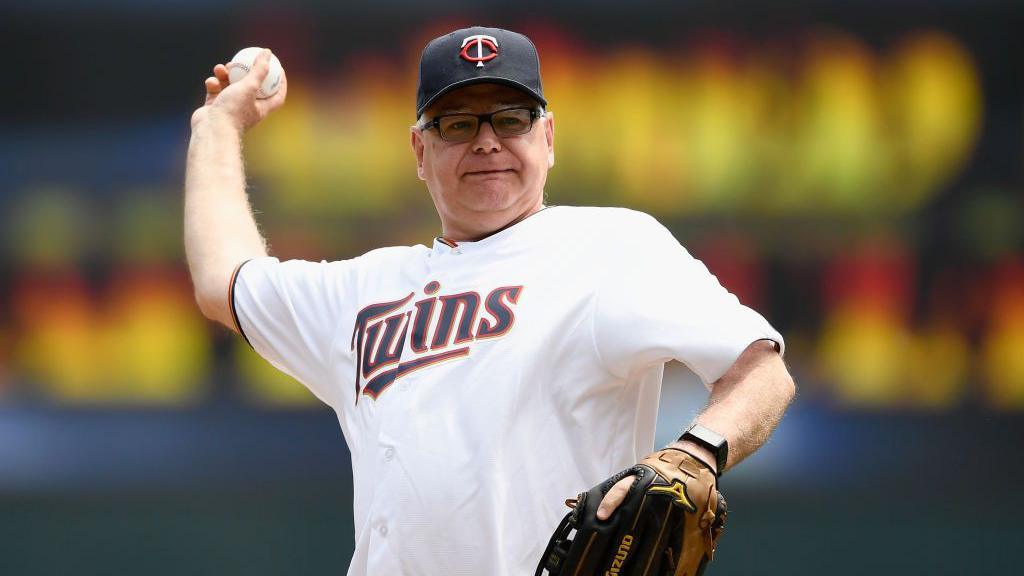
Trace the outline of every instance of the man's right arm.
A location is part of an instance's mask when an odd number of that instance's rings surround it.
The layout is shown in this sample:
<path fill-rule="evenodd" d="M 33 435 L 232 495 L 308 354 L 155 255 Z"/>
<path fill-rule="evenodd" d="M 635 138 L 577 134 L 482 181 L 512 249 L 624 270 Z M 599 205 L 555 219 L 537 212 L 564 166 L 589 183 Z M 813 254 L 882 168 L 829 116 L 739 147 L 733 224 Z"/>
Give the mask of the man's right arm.
<path fill-rule="evenodd" d="M 229 291 L 233 273 L 239 264 L 249 259 L 267 255 L 265 243 L 258 231 L 246 194 L 244 168 L 242 157 L 242 139 L 244 132 L 284 102 L 287 81 L 283 79 L 279 92 L 269 99 L 258 100 L 255 94 L 268 70 L 269 51 L 265 51 L 257 60 L 251 73 L 243 80 L 229 86 L 226 68 L 219 63 L 214 69 L 215 76 L 206 79 L 207 97 L 204 105 L 195 111 L 192 118 L 192 135 L 187 156 L 184 211 L 184 237 L 186 256 L 193 282 L 197 303 L 205 316 L 237 331 L 232 318 Z"/>
<path fill-rule="evenodd" d="M 184 229 L 186 255 L 193 282 L 197 303 L 205 316 L 234 329 L 228 298 L 230 281 L 235 268 L 245 260 L 266 255 L 265 244 L 258 231 L 245 190 L 245 178 L 241 155 L 241 134 L 227 120 L 215 115 L 208 115 L 194 125 L 187 160 L 185 186 Z"/>

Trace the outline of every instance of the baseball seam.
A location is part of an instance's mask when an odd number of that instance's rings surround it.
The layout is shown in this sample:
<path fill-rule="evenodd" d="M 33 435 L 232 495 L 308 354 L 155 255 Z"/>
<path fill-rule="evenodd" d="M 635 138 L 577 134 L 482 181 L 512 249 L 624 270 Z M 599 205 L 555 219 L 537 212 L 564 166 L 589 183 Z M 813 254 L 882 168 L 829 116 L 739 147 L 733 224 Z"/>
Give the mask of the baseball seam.
<path fill-rule="evenodd" d="M 227 66 L 229 71 L 233 68 L 239 68 L 245 71 L 246 75 L 251 72 L 251 68 L 247 65 L 239 62 L 229 62 Z M 263 89 L 261 84 L 257 91 L 257 97 L 262 99 L 270 97 Z M 278 82 L 275 82 L 271 87 L 271 89 L 275 88 L 280 81 L 278 78 Z"/>

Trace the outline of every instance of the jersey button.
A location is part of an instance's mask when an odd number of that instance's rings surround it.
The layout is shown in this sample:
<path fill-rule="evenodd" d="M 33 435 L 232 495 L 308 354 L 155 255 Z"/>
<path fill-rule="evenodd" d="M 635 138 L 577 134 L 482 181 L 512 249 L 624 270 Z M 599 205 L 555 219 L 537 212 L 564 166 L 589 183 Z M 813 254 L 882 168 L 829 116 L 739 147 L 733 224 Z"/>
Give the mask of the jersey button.
<path fill-rule="evenodd" d="M 389 461 L 393 459 L 395 451 L 393 447 L 388 447 L 384 452 L 384 454 L 385 460 Z"/>
<path fill-rule="evenodd" d="M 386 525 L 381 525 L 378 529 L 381 536 L 386 536 L 388 532 L 388 529 Z"/>

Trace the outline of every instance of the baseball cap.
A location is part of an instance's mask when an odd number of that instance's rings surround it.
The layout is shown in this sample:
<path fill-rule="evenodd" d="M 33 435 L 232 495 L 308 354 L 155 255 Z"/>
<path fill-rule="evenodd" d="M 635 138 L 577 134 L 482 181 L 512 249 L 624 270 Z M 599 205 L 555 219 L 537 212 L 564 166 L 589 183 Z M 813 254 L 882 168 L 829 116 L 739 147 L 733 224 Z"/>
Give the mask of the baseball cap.
<path fill-rule="evenodd" d="M 534 44 L 524 35 L 503 29 L 475 26 L 458 30 L 434 39 L 425 46 L 420 59 L 416 109 L 417 117 L 440 97 L 454 89 L 478 83 L 498 83 L 522 90 L 546 106 L 541 83 L 539 57 Z"/>

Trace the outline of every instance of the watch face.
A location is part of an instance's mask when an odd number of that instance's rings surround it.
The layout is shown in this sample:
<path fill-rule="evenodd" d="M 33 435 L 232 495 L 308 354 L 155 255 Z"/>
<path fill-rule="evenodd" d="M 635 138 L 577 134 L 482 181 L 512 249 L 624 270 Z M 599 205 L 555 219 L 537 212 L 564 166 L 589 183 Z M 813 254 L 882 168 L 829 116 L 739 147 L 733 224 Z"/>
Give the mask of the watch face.
<path fill-rule="evenodd" d="M 728 458 L 728 445 L 726 439 L 721 435 L 716 433 L 709 429 L 698 424 L 695 424 L 683 435 L 682 439 L 691 439 L 712 452 L 715 456 L 717 469 L 716 474 L 721 475 L 726 465 Z"/>
<path fill-rule="evenodd" d="M 725 438 L 709 429 L 698 424 L 691 427 L 688 432 L 695 437 L 710 445 L 709 447 L 716 450 L 721 448 L 726 442 Z"/>

